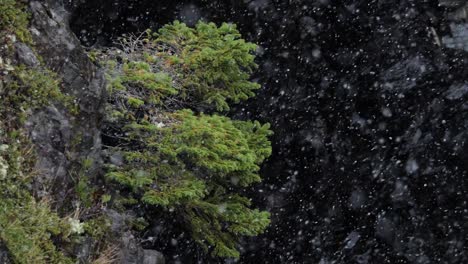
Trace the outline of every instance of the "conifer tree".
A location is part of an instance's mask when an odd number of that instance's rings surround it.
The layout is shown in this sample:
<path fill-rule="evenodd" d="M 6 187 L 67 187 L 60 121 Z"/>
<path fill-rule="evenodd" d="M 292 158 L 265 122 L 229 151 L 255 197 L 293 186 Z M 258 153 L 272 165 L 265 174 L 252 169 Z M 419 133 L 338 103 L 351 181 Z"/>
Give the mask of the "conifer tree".
<path fill-rule="evenodd" d="M 107 67 L 110 96 L 108 107 L 107 132 L 114 142 L 109 148 L 110 154 L 123 158 L 117 162 L 109 162 L 106 179 L 120 191 L 114 193 L 115 203 L 132 207 L 138 204 L 175 211 L 179 219 L 202 248 L 210 251 L 213 256 L 224 257 L 240 257 L 236 246 L 241 236 L 254 236 L 263 232 L 270 222 L 268 212 L 252 209 L 249 199 L 240 195 L 238 191 L 262 180 L 259 175 L 260 164 L 271 154 L 271 146 L 268 137 L 271 133 L 268 123 L 263 125 L 256 121 L 239 121 L 217 114 L 194 113 L 198 108 L 224 110 L 229 108 L 227 103 L 248 99 L 259 85 L 249 81 L 250 73 L 256 66 L 253 53 L 256 45 L 243 41 L 234 25 L 224 24 L 219 27 L 212 23 L 199 22 L 195 28 L 190 28 L 182 23 L 177 22 L 163 27 L 157 34 L 150 33 L 137 37 L 131 36 L 121 40 L 121 49 L 111 49 L 100 53 L 101 62 Z"/>

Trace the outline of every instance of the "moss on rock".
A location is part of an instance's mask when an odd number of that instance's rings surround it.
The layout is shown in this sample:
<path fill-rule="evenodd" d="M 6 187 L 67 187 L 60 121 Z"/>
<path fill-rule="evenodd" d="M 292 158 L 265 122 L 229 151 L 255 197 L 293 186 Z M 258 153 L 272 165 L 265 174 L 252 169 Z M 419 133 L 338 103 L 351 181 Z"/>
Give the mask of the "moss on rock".
<path fill-rule="evenodd" d="M 55 242 L 66 238 L 69 234 L 69 224 L 53 210 L 48 202 L 44 200 L 37 201 L 33 194 L 31 187 L 37 172 L 33 170 L 36 159 L 33 146 L 23 128 L 24 122 L 33 110 L 49 105 L 52 101 L 61 101 L 66 102 L 71 100 L 60 92 L 59 83 L 55 74 L 41 66 L 32 68 L 18 63 L 13 57 L 14 44 L 17 40 L 32 46 L 32 40 L 28 28 L 29 16 L 26 10 L 25 1 L 7 0 L 0 0 L 0 43 L 6 44 L 11 49 L 1 53 L 2 59 L 0 65 L 2 73 L 0 95 L 0 190 L 0 241 L 8 251 L 13 263 L 73 263 L 72 259 L 67 257 Z"/>
<path fill-rule="evenodd" d="M 26 11 L 26 1 L 20 0 L 0 0 L 0 40 L 9 35 L 11 36 L 15 36 L 21 41 L 27 43 L 31 43 L 32 41 L 31 35 L 28 29 L 29 15 Z"/>

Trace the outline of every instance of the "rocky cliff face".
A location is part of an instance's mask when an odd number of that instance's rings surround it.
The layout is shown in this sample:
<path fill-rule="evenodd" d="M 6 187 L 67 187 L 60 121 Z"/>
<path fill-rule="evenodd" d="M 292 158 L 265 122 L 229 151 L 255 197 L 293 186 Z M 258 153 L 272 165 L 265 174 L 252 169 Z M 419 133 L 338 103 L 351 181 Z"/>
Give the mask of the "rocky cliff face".
<path fill-rule="evenodd" d="M 33 115 L 27 124 L 31 134 L 31 138 L 36 146 L 39 158 L 36 167 L 44 176 L 36 181 L 36 191 L 41 195 L 53 195 L 60 207 L 66 201 L 72 178 L 73 169 L 85 159 L 93 161 L 90 177 L 96 176 L 101 164 L 100 122 L 103 112 L 103 103 L 105 99 L 105 82 L 103 73 L 92 64 L 78 40 L 68 26 L 68 15 L 62 6 L 53 2 L 33 1 L 29 4 L 32 16 L 30 27 L 36 47 L 36 51 L 44 61 L 45 65 L 58 74 L 62 82 L 62 88 L 65 93 L 73 96 L 76 100 L 79 107 L 79 113 L 72 116 L 58 106 L 52 106 Z M 18 48 L 17 52 L 20 59 L 29 64 L 36 60 L 33 53 L 26 49 Z"/>
<path fill-rule="evenodd" d="M 44 66 L 56 73 L 58 78 L 61 82 L 61 88 L 64 94 L 72 96 L 78 109 L 77 113 L 72 113 L 60 102 L 32 113 L 25 124 L 37 154 L 35 169 L 39 172 L 34 181 L 33 191 L 39 199 L 45 198 L 50 199 L 57 210 L 65 212 L 71 208 L 80 207 L 76 203 L 74 191 L 77 180 L 78 173 L 82 168 L 85 161 L 89 161 L 86 175 L 91 181 L 95 180 L 102 171 L 101 125 L 106 97 L 106 83 L 103 72 L 92 63 L 75 34 L 69 27 L 69 10 L 59 1 L 29 1 L 30 20 L 29 29 L 33 38 L 34 46 L 19 42 L 15 44 L 15 54 L 18 64 L 23 64 L 32 68 Z M 130 216 L 112 211 L 105 212 L 112 224 L 111 232 L 107 235 L 115 237 L 115 245 L 118 247 L 113 256 L 119 263 L 138 263 L 157 264 L 164 263 L 164 257 L 158 251 L 150 250 L 144 250 L 137 239 L 128 230 L 127 221 Z M 88 237 L 78 242 L 74 253 L 78 260 L 84 263 L 90 259 L 91 254 L 96 254 L 96 241 Z M 0 246 L 0 263 L 9 263 L 8 253 Z"/>
<path fill-rule="evenodd" d="M 178 17 L 182 19 L 201 17 L 216 21 L 230 21 L 238 23 L 245 34 L 262 45 L 258 78 L 264 86 L 259 99 L 239 108 L 240 117 L 259 117 L 273 124 L 275 153 L 264 169 L 265 181 L 255 202 L 268 208 L 275 216 L 271 229 L 265 236 L 245 242 L 243 263 L 253 263 L 259 259 L 269 263 L 466 263 L 468 241 L 467 168 L 468 152 L 468 55 L 464 49 L 465 32 L 462 1 L 303 1 L 183 1 L 179 3 L 143 1 L 137 5 L 132 1 L 117 0 L 104 3 L 97 1 L 70 1 L 67 12 L 59 1 L 31 1 L 32 19 L 31 28 L 41 56 L 64 79 L 64 89 L 78 98 L 81 111 L 76 117 L 68 116 L 58 105 L 34 114 L 28 125 L 40 155 L 37 168 L 48 173 L 37 184 L 38 193 L 51 193 L 60 201 L 66 201 L 66 186 L 70 184 L 70 174 L 75 163 L 87 158 L 94 160 L 93 175 L 100 169 L 100 142 L 99 129 L 105 92 L 102 73 L 89 60 L 80 45 L 108 45 L 112 36 L 152 26 Z M 129 234 L 122 239 L 127 263 L 139 263 L 156 252 L 144 251 Z M 19 46 L 18 58 L 31 66 L 37 61 L 26 47 Z M 169 246 L 163 250 L 184 254 Z M 70 29 L 69 23 L 82 42 L 78 40 Z M 117 223 L 123 216 L 112 216 Z"/>

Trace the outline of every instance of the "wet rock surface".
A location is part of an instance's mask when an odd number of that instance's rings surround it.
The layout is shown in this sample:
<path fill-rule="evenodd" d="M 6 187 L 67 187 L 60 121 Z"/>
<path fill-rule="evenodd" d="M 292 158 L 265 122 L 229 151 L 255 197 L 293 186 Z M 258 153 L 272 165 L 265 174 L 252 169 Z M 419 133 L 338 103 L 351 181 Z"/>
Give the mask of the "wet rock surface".
<path fill-rule="evenodd" d="M 121 239 L 120 263 L 125 264 L 165 264 L 165 260 L 163 255 L 159 252 L 155 250 L 146 250 L 142 248 L 139 243 L 133 235 L 129 232 L 124 233 Z"/>

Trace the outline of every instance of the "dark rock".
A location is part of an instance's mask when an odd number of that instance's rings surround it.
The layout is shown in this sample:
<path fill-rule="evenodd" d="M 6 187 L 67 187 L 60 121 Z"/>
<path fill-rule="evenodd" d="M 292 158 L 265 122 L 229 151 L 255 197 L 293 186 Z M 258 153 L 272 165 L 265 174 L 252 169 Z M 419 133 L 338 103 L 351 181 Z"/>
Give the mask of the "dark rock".
<path fill-rule="evenodd" d="M 86 263 L 91 259 L 95 249 L 95 241 L 92 237 L 88 237 L 86 236 L 84 237 L 79 237 L 80 241 L 75 243 L 74 254 L 79 262 L 80 263 Z"/>
<path fill-rule="evenodd" d="M 468 51 L 468 23 L 451 23 L 450 26 L 451 33 L 450 36 L 443 36 L 442 38 L 442 42 L 447 48 L 451 48 L 463 50 Z M 466 9 L 467 11 L 464 11 L 464 13 L 467 17 L 468 11 L 468 4 Z"/>
<path fill-rule="evenodd" d="M 352 249 L 356 244 L 359 241 L 360 237 L 361 237 L 359 233 L 355 231 L 353 231 L 347 236 L 344 242 L 345 242 L 344 250 L 345 249 Z"/>
<path fill-rule="evenodd" d="M 463 0 L 440 0 L 438 1 L 441 6 L 450 7 L 460 7 L 466 2 Z"/>
<path fill-rule="evenodd" d="M 0 244 L 0 263 L 3 264 L 8 264 L 13 263 L 10 260 L 8 251 L 7 250 L 2 244 L 1 242 Z"/>
<path fill-rule="evenodd" d="M 136 218 L 134 216 L 130 214 L 132 212 L 124 213 L 118 212 L 114 210 L 106 210 L 106 216 L 108 217 L 112 224 L 111 225 L 111 230 L 114 236 L 118 236 L 128 231 L 129 229 L 129 223 Z"/>
<path fill-rule="evenodd" d="M 111 220 L 112 224 L 110 237 L 115 237 L 117 241 L 120 241 L 119 259 L 122 264 L 165 264 L 164 256 L 159 252 L 155 250 L 149 250 L 143 249 L 140 242 L 135 237 L 130 230 L 129 224 L 135 219 L 131 212 L 121 213 L 114 210 L 107 210 L 106 213 L 107 217 Z"/>
<path fill-rule="evenodd" d="M 430 72 L 428 61 L 420 57 L 414 57 L 401 62 L 397 63 L 382 73 L 381 78 L 383 82 L 383 88 L 392 91 L 404 91 L 416 87 L 418 80 L 422 79 L 423 76 Z"/>
<path fill-rule="evenodd" d="M 117 152 L 115 153 L 113 153 L 109 158 L 110 163 L 116 166 L 122 166 L 124 163 L 124 158 L 122 154 Z"/>
<path fill-rule="evenodd" d="M 71 182 L 67 179 L 70 166 L 70 162 L 65 151 L 68 146 L 63 143 L 71 142 L 72 128 L 69 120 L 64 113 L 59 111 L 56 107 L 51 106 L 40 112 L 34 114 L 26 124 L 30 130 L 31 138 L 35 143 L 38 153 L 36 168 L 41 172 L 41 177 L 35 178 L 35 192 L 41 197 L 47 195 L 51 188 L 57 188 L 57 192 L 52 193 L 60 197 L 66 197 L 66 188 L 59 188 L 65 187 Z M 64 184 L 63 186 L 59 185 Z"/>
<path fill-rule="evenodd" d="M 165 260 L 163 255 L 159 252 L 154 250 L 144 250 L 144 253 L 143 264 L 165 264 Z"/>
<path fill-rule="evenodd" d="M 65 93 L 75 96 L 79 107 L 79 113 L 75 115 L 70 114 L 64 107 L 58 104 L 41 111 L 34 113 L 28 122 L 28 126 L 39 157 L 36 167 L 40 174 L 36 179 L 35 189 L 38 194 L 43 195 L 47 192 L 57 198 L 59 205 L 67 200 L 65 198 L 72 182 L 70 178 L 72 167 L 78 164 L 86 158 L 94 162 L 89 172 L 89 177 L 93 178 L 100 169 L 101 159 L 101 145 L 99 128 L 105 99 L 105 82 L 102 72 L 91 63 L 80 43 L 68 26 L 63 7 L 56 1 L 51 1 L 51 6 L 44 2 L 38 1 L 31 1 L 30 6 L 32 16 L 30 28 L 35 42 L 35 49 L 45 62 L 46 66 L 58 73 L 59 77 L 62 81 L 62 88 Z M 30 49 L 23 45 L 19 45 L 19 59 L 25 63 L 34 64 L 34 60 L 29 54 Z"/>
<path fill-rule="evenodd" d="M 454 100 L 461 99 L 466 96 L 468 95 L 468 83 L 465 83 L 461 84 L 453 84 L 448 90 L 445 97 L 450 100 Z"/>
<path fill-rule="evenodd" d="M 365 206 L 367 198 L 367 196 L 362 190 L 358 189 L 352 192 L 349 198 L 349 204 L 351 208 L 356 210 L 361 209 Z"/>
<path fill-rule="evenodd" d="M 377 219 L 375 227 L 376 231 L 376 235 L 381 238 L 390 245 L 393 244 L 395 237 L 395 226 L 394 224 L 391 220 L 386 217 L 382 216 L 381 216 Z"/>
<path fill-rule="evenodd" d="M 18 62 L 27 66 L 31 67 L 35 67 L 40 65 L 40 63 L 33 51 L 30 47 L 23 43 L 19 42 L 15 43 L 15 51 L 17 55 Z"/>
<path fill-rule="evenodd" d="M 139 244 L 134 236 L 129 232 L 123 234 L 121 241 L 121 248 L 119 254 L 120 263 L 125 264 L 164 264 L 165 262 L 164 256 L 159 252 L 155 250 L 144 250 Z"/>
<path fill-rule="evenodd" d="M 143 250 L 139 245 L 137 241 L 134 236 L 129 232 L 127 232 L 122 235 L 121 242 L 121 248 L 119 254 L 120 263 L 125 264 L 138 264 L 143 262 L 144 254 Z"/>

